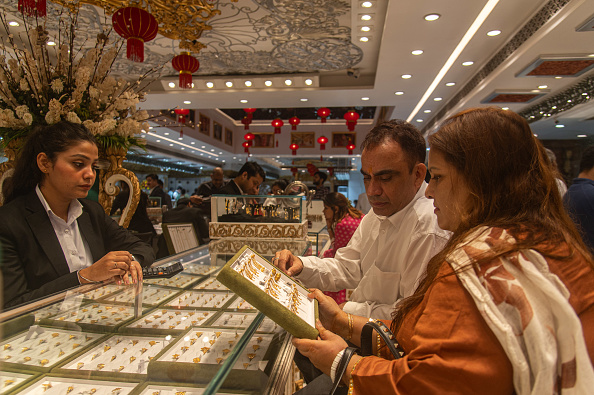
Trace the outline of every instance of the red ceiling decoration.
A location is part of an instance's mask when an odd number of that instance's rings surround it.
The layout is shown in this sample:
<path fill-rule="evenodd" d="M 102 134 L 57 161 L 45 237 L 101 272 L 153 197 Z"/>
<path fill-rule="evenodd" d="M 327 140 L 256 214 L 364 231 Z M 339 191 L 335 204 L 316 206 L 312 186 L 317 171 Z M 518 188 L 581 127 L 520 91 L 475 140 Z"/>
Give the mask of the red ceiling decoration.
<path fill-rule="evenodd" d="M 244 128 L 245 130 L 249 130 L 249 125 L 251 124 L 252 120 L 247 116 L 246 116 L 242 118 L 241 123 L 244 124 Z"/>
<path fill-rule="evenodd" d="M 292 144 L 291 144 L 289 148 L 292 150 L 292 155 L 296 155 L 297 153 L 298 148 L 299 150 L 299 145 L 294 143 Z"/>
<path fill-rule="evenodd" d="M 346 147 L 348 151 L 348 154 L 351 155 L 353 154 L 353 150 L 356 148 L 355 144 L 351 143 L 353 142 L 349 140 L 349 142 Z"/>
<path fill-rule="evenodd" d="M 326 108 L 327 107 L 322 107 L 317 110 L 317 115 L 321 118 L 321 122 L 324 123 L 326 123 L 326 118 L 329 117 L 331 112 L 330 109 Z"/>
<path fill-rule="evenodd" d="M 253 133 L 249 132 L 244 135 L 244 139 L 249 143 L 249 147 L 251 147 L 253 144 L 253 140 L 255 139 L 255 135 Z"/>
<path fill-rule="evenodd" d="M 244 112 L 245 112 L 248 119 L 251 120 L 253 119 L 253 113 L 258 109 L 254 108 L 243 108 Z"/>
<path fill-rule="evenodd" d="M 300 121 L 300 119 L 296 116 L 294 116 L 289 119 L 289 122 L 292 126 L 292 130 L 296 130 L 297 129 L 297 125 L 299 125 Z"/>
<path fill-rule="evenodd" d="M 329 140 L 328 139 L 328 138 L 324 136 L 320 136 L 317 140 L 317 141 L 320 145 L 320 150 L 325 150 L 325 144 L 327 144 Z"/>
<path fill-rule="evenodd" d="M 349 131 L 354 131 L 354 129 L 360 116 L 357 112 L 351 110 L 346 113 L 345 112 L 344 119 L 345 119 L 347 123 L 346 122 Z"/>
<path fill-rule="evenodd" d="M 183 89 L 192 89 L 192 74 L 196 72 L 199 68 L 200 64 L 198 60 L 192 56 L 191 56 L 189 52 L 183 52 L 179 55 L 175 56 L 172 60 L 172 65 L 175 70 L 179 71 L 179 87 Z"/>
<path fill-rule="evenodd" d="M 18 0 L 18 10 L 26 16 L 33 17 L 35 16 L 40 17 L 46 17 L 46 0 Z"/>
<path fill-rule="evenodd" d="M 271 124 L 274 128 L 274 133 L 276 134 L 280 134 L 281 132 L 281 128 L 284 124 L 284 123 L 281 119 L 277 118 L 271 122 Z"/>
<path fill-rule="evenodd" d="M 117 34 L 127 39 L 127 59 L 137 62 L 144 62 L 144 43 L 153 40 L 156 36 L 158 32 L 158 23 L 154 17 L 148 12 L 136 7 L 126 7 L 117 10 L 112 17 L 112 25 Z"/>
<path fill-rule="evenodd" d="M 243 148 L 244 146 L 245 153 L 246 153 L 250 154 L 249 153 L 250 142 L 246 141 L 245 140 L 242 144 Z"/>

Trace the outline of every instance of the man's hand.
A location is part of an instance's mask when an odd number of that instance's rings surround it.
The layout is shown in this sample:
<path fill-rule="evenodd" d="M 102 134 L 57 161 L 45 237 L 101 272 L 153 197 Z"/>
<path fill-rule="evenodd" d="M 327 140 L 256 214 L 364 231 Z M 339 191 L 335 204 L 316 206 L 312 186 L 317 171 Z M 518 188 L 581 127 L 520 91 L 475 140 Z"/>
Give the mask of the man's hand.
<path fill-rule="evenodd" d="M 289 276 L 294 276 L 300 274 L 303 269 L 303 264 L 301 260 L 297 257 L 293 255 L 290 251 L 285 249 L 276 253 L 272 260 L 272 264 L 278 267 L 278 268 Z"/>
<path fill-rule="evenodd" d="M 316 327 L 320 333 L 318 340 L 302 339 L 294 338 L 292 341 L 293 345 L 305 356 L 309 358 L 312 363 L 325 374 L 329 375 L 333 361 L 338 353 L 348 347 L 348 344 L 339 336 L 324 328 L 318 319 L 316 323 Z"/>
<path fill-rule="evenodd" d="M 190 198 L 191 203 L 198 206 L 202 204 L 203 201 L 202 197 L 196 195 L 192 195 Z"/>

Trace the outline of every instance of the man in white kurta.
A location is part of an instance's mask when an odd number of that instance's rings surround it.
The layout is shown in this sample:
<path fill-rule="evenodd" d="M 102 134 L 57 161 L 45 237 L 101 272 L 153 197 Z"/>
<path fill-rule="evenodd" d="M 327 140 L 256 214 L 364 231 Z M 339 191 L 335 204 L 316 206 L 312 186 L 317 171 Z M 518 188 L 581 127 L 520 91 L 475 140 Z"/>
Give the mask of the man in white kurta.
<path fill-rule="evenodd" d="M 352 314 L 380 319 L 390 319 L 396 303 L 401 299 L 412 295 L 420 279 L 424 275 L 427 262 L 448 243 L 449 233 L 438 227 L 432 200 L 425 198 L 425 142 L 419 131 L 407 122 L 394 120 L 379 125 L 370 131 L 362 145 L 362 169 L 367 196 L 373 209 L 364 218 L 347 246 L 338 250 L 334 258 L 298 257 L 285 250 L 276 253 L 272 262 L 287 273 L 302 281 L 305 286 L 326 291 L 336 291 L 347 288 L 355 288 L 351 298 L 343 307 L 344 311 Z"/>

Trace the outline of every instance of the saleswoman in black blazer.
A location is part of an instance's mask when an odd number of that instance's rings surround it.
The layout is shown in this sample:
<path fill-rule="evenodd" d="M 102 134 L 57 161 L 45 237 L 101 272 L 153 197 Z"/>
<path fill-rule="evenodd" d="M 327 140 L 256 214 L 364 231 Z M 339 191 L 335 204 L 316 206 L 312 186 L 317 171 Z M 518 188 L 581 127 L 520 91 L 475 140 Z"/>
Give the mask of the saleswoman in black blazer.
<path fill-rule="evenodd" d="M 98 150 L 94 136 L 82 125 L 63 121 L 31 133 L 21 151 L 13 176 L 4 183 L 5 203 L 0 209 L 0 243 L 2 263 L 4 307 L 13 306 L 82 284 L 113 280 L 126 283 L 142 281 L 141 264 L 148 267 L 154 260 L 154 253 L 151 247 L 121 227 L 107 215 L 98 203 L 84 199 L 95 181 Z"/>

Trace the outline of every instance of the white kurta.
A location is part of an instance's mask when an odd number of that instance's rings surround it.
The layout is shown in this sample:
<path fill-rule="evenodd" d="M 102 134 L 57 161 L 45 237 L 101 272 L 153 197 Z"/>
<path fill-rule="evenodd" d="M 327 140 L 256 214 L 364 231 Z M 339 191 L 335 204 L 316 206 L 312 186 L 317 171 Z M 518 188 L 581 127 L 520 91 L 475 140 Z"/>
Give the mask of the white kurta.
<path fill-rule="evenodd" d="M 317 288 L 326 291 L 336 291 L 347 288 L 354 288 L 353 294 L 344 307 L 344 311 L 357 315 L 379 319 L 390 319 L 396 304 L 402 298 L 412 295 L 420 279 L 424 274 L 428 261 L 445 246 L 450 233 L 439 228 L 434 212 L 433 201 L 424 197 L 427 185 L 424 181 L 414 198 L 405 208 L 389 217 L 378 216 L 371 210 L 364 218 L 347 246 L 338 250 L 334 258 L 300 257 L 304 265 L 303 271 L 296 277 L 308 287 Z"/>

